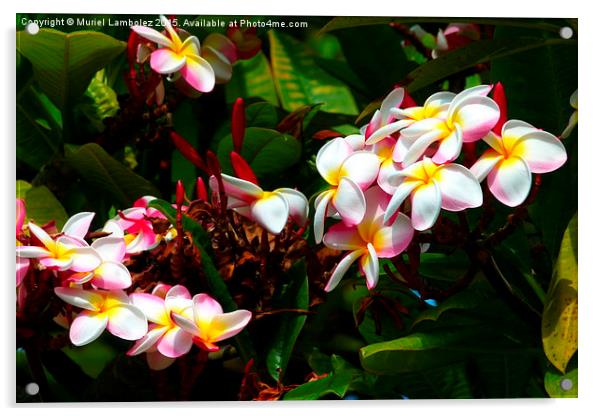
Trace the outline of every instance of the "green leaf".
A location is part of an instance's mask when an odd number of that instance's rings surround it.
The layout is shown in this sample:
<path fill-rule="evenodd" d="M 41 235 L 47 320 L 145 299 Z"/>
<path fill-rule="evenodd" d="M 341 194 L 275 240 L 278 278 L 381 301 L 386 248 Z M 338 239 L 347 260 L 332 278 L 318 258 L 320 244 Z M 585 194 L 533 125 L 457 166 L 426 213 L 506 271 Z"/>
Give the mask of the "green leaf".
<path fill-rule="evenodd" d="M 258 102 L 248 105 L 245 110 L 246 120 L 246 127 L 261 127 L 273 129 L 278 123 L 278 112 L 275 106 L 267 102 Z"/>
<path fill-rule="evenodd" d="M 27 192 L 32 188 L 31 184 L 23 180 L 17 180 L 16 183 L 16 198 L 19 198 L 25 200 Z"/>
<path fill-rule="evenodd" d="M 173 124 L 174 130 L 188 141 L 194 149 L 199 149 L 199 139 L 201 136 L 201 127 L 198 118 L 198 109 L 191 100 L 186 100 L 179 104 L 173 113 Z M 197 176 L 197 169 L 191 162 L 186 159 L 180 151 L 174 149 L 172 153 L 171 164 L 171 178 L 172 184 L 176 184 L 177 180 L 182 180 L 185 187 L 189 191 L 193 189 L 195 185 Z"/>
<path fill-rule="evenodd" d="M 436 23 L 445 24 L 454 22 L 461 23 L 470 23 L 477 24 L 522 27 L 546 30 L 556 33 L 567 23 L 562 19 L 537 19 L 515 18 L 506 18 L 502 19 L 496 18 L 484 18 L 472 17 L 468 18 L 458 17 L 449 18 L 443 17 L 335 17 L 326 24 L 320 31 L 322 33 L 342 29 L 362 26 L 383 25 L 387 25 L 391 23 L 411 24 L 420 23 Z"/>
<path fill-rule="evenodd" d="M 529 51 L 529 54 L 534 49 L 555 45 L 576 45 L 576 41 L 560 39 L 545 39 L 530 37 L 515 37 L 506 39 L 488 39 L 473 42 L 464 47 L 452 51 L 436 59 L 428 61 L 408 74 L 404 81 L 410 93 L 421 89 L 480 63 L 486 62 L 504 57 L 508 57 L 519 53 Z"/>
<path fill-rule="evenodd" d="M 69 346 L 63 348 L 62 351 L 81 368 L 83 372 L 93 378 L 97 378 L 99 375 L 110 362 L 114 360 L 118 353 L 116 349 L 102 338 L 94 342 L 81 347 Z"/>
<path fill-rule="evenodd" d="M 461 250 L 456 250 L 450 254 L 440 253 L 422 253 L 421 257 L 419 273 L 423 276 L 433 280 L 454 282 L 463 276 L 469 268 L 470 262 L 465 252 Z"/>
<path fill-rule="evenodd" d="M 471 380 L 464 364 L 460 363 L 455 363 L 450 365 L 408 373 L 398 375 L 398 386 L 396 390 L 401 391 L 404 395 L 410 399 L 470 399 L 474 397 L 471 387 Z"/>
<path fill-rule="evenodd" d="M 159 196 L 159 191 L 149 182 L 144 178 L 138 175 L 116 160 L 97 144 L 93 143 L 88 143 L 66 156 L 66 161 L 80 176 L 88 185 L 100 191 L 104 191 L 118 206 L 125 207 L 131 206 L 136 199 L 142 196 L 149 195 Z"/>
<path fill-rule="evenodd" d="M 210 237 L 200 224 L 183 214 L 182 219 L 182 225 L 184 229 L 192 234 L 193 242 L 200 252 L 201 262 L 210 290 L 211 295 L 215 297 L 222 306 L 225 312 L 230 312 L 238 309 L 237 305 L 230 294 L 227 286 L 207 251 L 210 247 Z M 255 354 L 251 339 L 246 329 L 244 330 L 234 338 L 239 353 L 246 364 Z M 174 226 L 176 225 L 176 211 L 169 202 L 159 199 L 155 199 L 148 205 L 161 211 Z"/>
<path fill-rule="evenodd" d="M 268 349 L 266 360 L 268 371 L 274 380 L 278 381 L 282 381 L 296 341 L 304 325 L 307 318 L 306 314 L 288 313 L 283 313 L 279 320 L 271 344 Z M 274 309 L 282 308 L 308 310 L 309 304 L 308 281 L 306 267 L 304 261 L 299 260 L 291 269 L 288 273 L 289 281 L 282 289 L 281 293 L 276 295 L 274 301 Z"/>
<path fill-rule="evenodd" d="M 578 343 L 578 296 L 577 257 L 578 253 L 577 240 L 577 216 L 575 215 L 569 224 L 563 238 L 555 270 L 546 298 L 542 320 L 542 335 L 544 351 L 550 362 L 560 371 L 564 372 L 573 354 L 577 351 Z"/>
<path fill-rule="evenodd" d="M 563 374 L 554 369 L 546 371 L 544 378 L 544 383 L 546 391 L 552 398 L 578 398 L 578 369 L 574 368 Z"/>
<path fill-rule="evenodd" d="M 346 85 L 323 70 L 319 67 L 305 45 L 292 37 L 281 32 L 270 30 L 269 34 L 271 53 L 271 64 L 277 91 L 283 108 L 288 111 L 293 111 L 302 106 L 323 103 L 322 111 L 345 114 L 357 114 L 358 110 L 352 94 Z"/>
<path fill-rule="evenodd" d="M 67 220 L 68 216 L 65 210 L 61 204 L 51 191 L 45 186 L 37 186 L 28 190 L 25 196 L 25 202 L 27 218 L 39 225 L 42 225 L 50 221 L 54 220 L 58 229 L 61 229 L 64 224 Z"/>
<path fill-rule="evenodd" d="M 403 373 L 437 367 L 462 360 L 467 353 L 459 349 L 454 350 L 450 347 L 456 346 L 465 341 L 467 337 L 475 335 L 476 329 L 472 327 L 451 330 L 439 330 L 428 333 L 416 333 L 394 340 L 369 345 L 360 349 L 360 358 L 363 369 L 379 374 Z"/>
<path fill-rule="evenodd" d="M 245 98 L 254 97 L 260 98 L 274 105 L 278 106 L 278 99 L 274 82 L 268 61 L 264 53 L 260 52 L 252 58 L 247 60 L 238 60 L 234 66 L 232 79 L 226 85 L 226 101 L 231 104 L 239 97 Z"/>
<path fill-rule="evenodd" d="M 17 48 L 33 65 L 34 77 L 42 89 L 60 110 L 64 110 L 74 103 L 85 91 L 95 73 L 125 50 L 125 43 L 99 32 L 87 31 L 75 32 L 67 34 L 53 29 L 42 29 L 34 36 L 23 31 L 17 32 Z"/>
<path fill-rule="evenodd" d="M 81 101 L 76 105 L 76 109 L 82 112 L 97 132 L 103 131 L 105 127 L 103 120 L 108 117 L 112 117 L 116 115 L 119 110 L 119 103 L 115 91 L 108 85 L 104 75 L 104 71 L 99 71 L 89 84 Z"/>
<path fill-rule="evenodd" d="M 257 127 L 250 127 L 245 130 L 245 134 L 242 151 L 242 155 L 249 164 L 257 176 L 264 177 L 280 173 L 289 168 L 299 161 L 301 154 L 301 144 L 290 135 L 283 134 L 275 130 Z M 230 158 L 230 153 L 233 149 L 232 136 L 229 134 L 219 142 L 217 154 L 224 173 L 232 174 Z"/>
<path fill-rule="evenodd" d="M 60 132 L 54 122 L 52 116 L 49 111 L 49 106 L 45 105 L 42 94 L 38 93 L 31 85 L 23 89 L 17 98 L 16 115 L 16 154 L 17 160 L 22 161 L 34 169 L 39 169 L 58 152 L 61 146 L 61 139 Z"/>

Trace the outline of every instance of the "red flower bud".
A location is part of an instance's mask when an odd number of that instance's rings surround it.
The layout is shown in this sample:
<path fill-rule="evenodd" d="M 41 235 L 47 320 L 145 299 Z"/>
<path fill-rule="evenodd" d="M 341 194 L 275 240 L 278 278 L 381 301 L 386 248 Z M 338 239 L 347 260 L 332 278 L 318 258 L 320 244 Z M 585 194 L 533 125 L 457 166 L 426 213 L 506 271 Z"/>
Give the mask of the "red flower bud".
<path fill-rule="evenodd" d="M 176 147 L 182 154 L 183 156 L 191 162 L 197 167 L 207 173 L 209 173 L 207 166 L 192 145 L 176 132 L 172 131 L 170 135 L 172 141 Z"/>
<path fill-rule="evenodd" d="M 504 88 L 501 82 L 497 82 L 493 90 L 493 100 L 497 103 L 500 110 L 500 117 L 496 125 L 493 127 L 492 131 L 498 135 L 501 135 L 502 126 L 504 125 L 507 120 L 507 101 L 505 93 Z"/>
<path fill-rule="evenodd" d="M 207 167 L 210 175 L 215 175 L 213 176 L 219 177 L 221 174 L 221 167 L 218 159 L 216 155 L 210 150 L 208 150 L 206 154 L 207 163 Z"/>
<path fill-rule="evenodd" d="M 404 97 L 400 106 L 401 109 L 406 108 L 418 106 L 414 100 L 408 92 L 406 88 L 405 92 Z"/>
<path fill-rule="evenodd" d="M 206 187 L 204 182 L 202 178 L 201 177 L 197 177 L 196 184 L 196 193 L 197 199 L 204 201 L 208 201 L 208 196 Z"/>
<path fill-rule="evenodd" d="M 183 205 L 186 197 L 184 186 L 181 180 L 178 180 L 176 184 L 176 205 L 179 207 Z"/>
<path fill-rule="evenodd" d="M 231 161 L 233 169 L 236 175 L 240 178 L 258 185 L 258 181 L 252 169 L 242 156 L 234 151 L 233 150 L 230 154 Z"/>
<path fill-rule="evenodd" d="M 233 106 L 231 126 L 231 130 L 234 150 L 238 153 L 240 153 L 242 148 L 244 138 L 245 130 L 245 115 L 244 100 L 240 97 L 236 99 L 236 100 Z"/>

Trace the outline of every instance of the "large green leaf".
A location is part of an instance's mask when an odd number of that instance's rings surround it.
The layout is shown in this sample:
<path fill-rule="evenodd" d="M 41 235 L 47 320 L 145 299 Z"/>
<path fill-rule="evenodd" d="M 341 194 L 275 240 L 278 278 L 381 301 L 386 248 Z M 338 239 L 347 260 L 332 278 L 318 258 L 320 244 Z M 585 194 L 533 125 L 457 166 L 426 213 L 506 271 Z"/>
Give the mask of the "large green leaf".
<path fill-rule="evenodd" d="M 542 334 L 544 350 L 550 362 L 561 371 L 565 371 L 570 359 L 577 350 L 578 344 L 578 292 L 577 259 L 578 252 L 577 241 L 577 216 L 574 216 L 569 225 L 563 238 L 554 274 L 546 298 L 542 321 Z"/>
<path fill-rule="evenodd" d="M 475 398 L 471 389 L 471 380 L 464 364 L 462 363 L 456 363 L 445 366 L 408 373 L 398 375 L 399 390 L 409 399 L 466 399 Z"/>
<path fill-rule="evenodd" d="M 92 189 L 106 192 L 109 198 L 121 207 L 130 207 L 137 198 L 147 195 L 159 195 L 158 190 L 148 181 L 131 170 L 108 154 L 105 150 L 95 143 L 87 143 L 65 157 L 67 162 Z"/>
<path fill-rule="evenodd" d="M 54 220 L 58 229 L 61 229 L 68 218 L 68 216 L 64 208 L 52 192 L 45 186 L 37 186 L 29 189 L 25 195 L 26 214 L 29 221 L 35 221 L 38 225 L 42 225 L 50 221 Z"/>
<path fill-rule="evenodd" d="M 409 24 L 424 23 L 437 23 L 444 24 L 453 22 L 492 25 L 498 25 L 533 28 L 547 30 L 556 33 L 567 23 L 560 19 L 537 19 L 515 18 L 486 18 L 472 17 L 468 18 L 464 17 L 394 17 L 350 17 L 342 16 L 334 18 L 325 25 L 320 32 L 326 32 L 348 28 L 363 26 L 382 25 L 387 25 L 391 23 Z"/>
<path fill-rule="evenodd" d="M 210 238 L 201 225 L 185 215 L 182 218 L 182 225 L 184 229 L 192 234 L 193 242 L 200 252 L 201 258 L 201 262 L 212 296 L 214 296 L 222 306 L 225 312 L 230 312 L 239 308 L 230 294 L 225 282 L 216 267 L 211 257 L 207 251 L 210 247 Z M 255 354 L 251 339 L 247 331 L 245 329 L 234 338 L 239 353 L 246 364 Z M 169 202 L 159 199 L 155 199 L 148 205 L 161 211 L 174 226 L 176 225 L 176 211 Z"/>
<path fill-rule="evenodd" d="M 61 139 L 60 132 L 41 94 L 30 85 L 24 88 L 20 93 L 17 99 L 16 108 L 16 156 L 17 160 L 22 161 L 34 169 L 39 169 L 59 151 L 61 147 Z"/>
<path fill-rule="evenodd" d="M 303 314 L 291 313 L 284 313 L 280 318 L 274 334 L 273 339 L 268 349 L 266 360 L 268 370 L 273 379 L 277 381 L 281 381 L 284 375 L 298 336 L 304 326 L 307 316 Z M 274 309 L 282 308 L 308 310 L 309 304 L 308 282 L 306 267 L 304 261 L 298 261 L 287 274 L 290 280 L 275 297 L 274 304 Z"/>
<path fill-rule="evenodd" d="M 409 91 L 413 92 L 481 63 L 517 54 L 523 52 L 531 53 L 531 50 L 548 46 L 563 45 L 576 45 L 576 41 L 560 39 L 543 39 L 535 37 L 514 37 L 506 39 L 489 39 L 472 42 L 466 46 L 450 52 L 436 59 L 428 61 L 408 74 L 404 81 Z"/>
<path fill-rule="evenodd" d="M 323 70 L 319 67 L 305 45 L 285 33 L 272 30 L 269 33 L 271 52 L 271 64 L 277 91 L 283 108 L 289 111 L 293 111 L 305 105 L 324 103 L 323 111 L 346 114 L 357 114 L 358 110 L 352 94 L 346 85 Z"/>
<path fill-rule="evenodd" d="M 254 97 L 260 98 L 274 105 L 278 105 L 278 98 L 272 75 L 267 58 L 263 52 L 260 52 L 252 58 L 247 60 L 240 60 L 234 65 L 232 78 L 226 85 L 226 99 L 228 103 L 232 103 L 239 97 L 245 98 Z"/>
<path fill-rule="evenodd" d="M 125 43 L 99 32 L 87 31 L 75 32 L 67 34 L 53 29 L 41 29 L 35 36 L 23 31 L 17 32 L 17 48 L 33 65 L 34 76 L 42 89 L 60 110 L 64 110 L 83 94 L 95 73 L 125 50 Z"/>
<path fill-rule="evenodd" d="M 250 127 L 245 130 L 245 134 L 242 151 L 242 155 L 249 164 L 257 176 L 262 177 L 280 173 L 289 168 L 299 161 L 301 154 L 301 144 L 290 135 L 281 133 L 275 130 L 257 127 Z M 230 158 L 230 153 L 233 149 L 232 136 L 229 134 L 220 141 L 217 154 L 221 165 L 225 173 L 232 174 Z"/>

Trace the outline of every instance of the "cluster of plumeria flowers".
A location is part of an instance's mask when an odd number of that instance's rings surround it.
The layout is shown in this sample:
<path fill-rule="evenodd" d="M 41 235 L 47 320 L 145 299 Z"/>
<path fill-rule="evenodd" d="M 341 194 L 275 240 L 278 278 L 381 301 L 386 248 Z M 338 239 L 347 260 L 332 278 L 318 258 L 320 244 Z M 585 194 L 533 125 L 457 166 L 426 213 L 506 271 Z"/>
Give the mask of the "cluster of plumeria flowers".
<path fill-rule="evenodd" d="M 415 105 L 402 88 L 396 88 L 385 98 L 369 123 L 361 128 L 359 134 L 331 139 L 321 148 L 316 157 L 317 170 L 329 186 L 315 198 L 314 241 L 335 249 L 348 251 L 333 271 L 324 290 L 329 291 L 336 287 L 352 264 L 358 259 L 369 290 L 377 285 L 379 273 L 379 259 L 395 257 L 408 247 L 416 231 L 425 231 L 434 226 L 442 209 L 454 212 L 482 206 L 483 193 L 480 183 L 487 179 L 487 186 L 495 198 L 507 206 L 516 207 L 526 200 L 531 187 L 532 175 L 556 170 L 565 163 L 567 156 L 564 146 L 558 138 L 523 121 L 505 119 L 505 98 L 502 110 L 496 101 L 488 96 L 494 86 L 480 85 L 455 94 L 450 92 L 438 92 L 429 97 L 422 106 Z M 460 157 L 464 144 L 471 146 L 481 140 L 489 147 L 470 168 L 454 162 Z M 341 221 L 324 232 L 325 222 L 328 217 Z M 496 91 L 503 95 L 503 88 L 498 84 Z"/>
<path fill-rule="evenodd" d="M 173 229 L 163 235 L 153 232 L 152 218 L 165 218 L 159 211 L 147 205 L 155 198 L 146 196 L 136 201 L 133 207 L 123 211 L 116 217 L 109 220 L 91 243 L 85 240 L 95 214 L 91 212 L 78 213 L 68 219 L 60 232 L 51 232 L 32 222 L 25 224 L 26 210 L 22 200 L 17 199 L 17 290 L 24 290 L 23 281 L 30 267 L 52 272 L 61 284 L 53 289 L 58 298 L 80 310 L 76 316 L 56 316 L 57 323 L 69 326 L 69 338 L 74 345 L 81 346 L 96 340 L 105 330 L 122 339 L 136 341 L 127 354 L 136 355 L 145 352 L 149 366 L 155 370 L 165 369 L 177 358 L 189 352 L 194 343 L 205 351 L 215 351 L 219 349 L 216 343 L 236 335 L 247 325 L 252 316 L 251 312 L 243 309 L 225 313 L 215 299 L 203 293 L 192 296 L 183 285 L 170 286 L 158 282 L 151 293 L 134 292 L 129 295 L 124 291 L 132 286 L 132 279 L 129 271 L 123 263 L 131 256 L 156 247 L 162 239 L 173 235 Z"/>

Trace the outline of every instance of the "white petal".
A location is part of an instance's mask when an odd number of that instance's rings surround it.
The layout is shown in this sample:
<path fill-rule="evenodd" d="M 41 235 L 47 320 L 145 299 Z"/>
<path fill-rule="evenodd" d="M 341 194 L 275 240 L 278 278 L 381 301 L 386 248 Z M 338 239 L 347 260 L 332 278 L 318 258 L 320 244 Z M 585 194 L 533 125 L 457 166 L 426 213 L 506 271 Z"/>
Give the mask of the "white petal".
<path fill-rule="evenodd" d="M 336 267 L 331 276 L 324 289 L 326 292 L 330 292 L 337 286 L 344 276 L 352 264 L 364 253 L 364 249 L 356 250 L 349 253 L 344 257 L 341 260 Z"/>
<path fill-rule="evenodd" d="M 263 195 L 263 190 L 258 186 L 251 182 L 228 175 L 222 173 L 222 178 L 226 194 L 242 201 L 249 203 L 259 198 Z M 213 184 L 210 180 L 210 186 L 214 192 L 218 192 L 217 182 L 214 178 Z"/>
<path fill-rule="evenodd" d="M 120 289 L 125 289 L 131 286 L 132 282 L 130 272 L 122 263 L 109 261 L 104 261 L 99 267 L 94 270 L 94 277 L 92 281 L 93 285 L 98 288 L 111 290 Z"/>
<path fill-rule="evenodd" d="M 345 223 L 350 224 L 359 224 L 362 220 L 364 216 L 366 207 L 366 203 L 364 195 L 360 187 L 347 177 L 342 177 L 338 188 L 332 199 L 333 204 Z"/>
<path fill-rule="evenodd" d="M 62 228 L 62 232 L 66 235 L 83 239 L 88 232 L 91 223 L 96 213 L 90 212 L 82 212 L 77 214 L 76 214 L 69 218 Z"/>
<path fill-rule="evenodd" d="M 500 116 L 500 110 L 497 104 L 491 98 L 479 96 L 469 96 L 463 100 L 455 107 L 454 112 L 448 115 L 448 123 L 458 123 L 462 129 L 462 137 L 464 142 L 474 142 L 484 137 L 496 124 Z"/>
<path fill-rule="evenodd" d="M 93 341 L 99 337 L 105 329 L 107 325 L 107 314 L 99 314 L 89 311 L 83 311 L 72 322 L 69 333 L 70 339 L 73 344 L 77 346 L 85 345 Z"/>
<path fill-rule="evenodd" d="M 112 308 L 108 311 L 109 320 L 107 326 L 107 330 L 112 334 L 120 338 L 127 340 L 136 340 L 142 338 L 148 331 L 147 320 L 143 312 L 135 306 L 123 304 Z"/>
<path fill-rule="evenodd" d="M 65 302 L 80 308 L 92 311 L 98 311 L 104 302 L 104 298 L 98 292 L 74 288 L 62 287 L 57 287 L 53 290 L 57 296 Z"/>
<path fill-rule="evenodd" d="M 419 231 L 423 231 L 433 226 L 436 221 L 440 211 L 442 202 L 442 197 L 437 183 L 433 181 L 429 185 L 424 185 L 416 189 L 412 196 L 412 213 L 411 217 L 413 227 Z"/>
<path fill-rule="evenodd" d="M 463 166 L 456 164 L 444 165 L 437 171 L 436 178 L 441 193 L 442 201 L 441 199 L 442 208 L 451 211 L 460 211 L 469 208 L 474 208 L 482 205 L 483 197 L 481 188 L 479 182 L 469 170 Z"/>
<path fill-rule="evenodd" d="M 305 225 L 307 221 L 309 212 L 309 204 L 307 199 L 304 194 L 296 190 L 289 188 L 279 188 L 274 191 L 285 198 L 289 207 L 289 215 L 297 225 L 301 227 Z"/>
<path fill-rule="evenodd" d="M 131 29 L 139 35 L 146 39 L 165 47 L 173 48 L 173 42 L 163 34 L 149 27 L 143 26 L 132 26 Z"/>
<path fill-rule="evenodd" d="M 353 153 L 353 149 L 349 143 L 342 138 L 335 138 L 324 145 L 318 152 L 316 158 L 316 167 L 321 176 L 331 185 L 337 185 L 338 181 L 339 171 L 345 159 Z"/>
<path fill-rule="evenodd" d="M 521 157 L 527 164 L 532 173 L 545 173 L 553 171 L 562 166 L 567 161 L 567 155 L 565 147 L 560 140 L 553 135 L 545 131 L 540 130 L 536 130 L 521 137 L 517 142 L 512 150 L 512 154 Z"/>
<path fill-rule="evenodd" d="M 383 123 L 389 123 L 390 119 L 390 110 L 393 108 L 398 108 L 402 103 L 404 98 L 405 92 L 404 88 L 394 88 L 383 100 L 380 109 L 381 119 Z"/>
<path fill-rule="evenodd" d="M 386 209 L 384 219 L 385 223 L 389 221 L 392 218 L 406 198 L 421 184 L 418 181 L 404 180 L 398 187 L 392 197 Z"/>
<path fill-rule="evenodd" d="M 422 157 L 430 145 L 434 143 L 442 138 L 444 133 L 439 130 L 434 130 L 425 134 L 420 137 L 411 145 L 406 154 L 403 160 L 404 167 L 411 165 Z"/>
<path fill-rule="evenodd" d="M 322 193 L 315 199 L 318 203 L 316 207 L 316 211 L 314 217 L 314 237 L 316 244 L 321 244 L 324 231 L 324 225 L 328 206 L 330 205 L 333 194 L 333 191 L 326 191 Z"/>
<path fill-rule="evenodd" d="M 480 157 L 470 169 L 472 173 L 477 179 L 480 182 L 482 182 L 496 165 L 503 159 L 503 156 L 494 150 L 493 149 L 489 149 Z"/>
<path fill-rule="evenodd" d="M 360 266 L 362 270 L 365 275 L 368 289 L 373 289 L 378 282 L 379 274 L 379 264 L 378 257 L 374 248 L 372 244 L 368 243 L 367 247 L 368 251 L 363 255 L 360 262 Z"/>
<path fill-rule="evenodd" d="M 269 232 L 273 234 L 279 234 L 286 224 L 289 214 L 289 207 L 286 199 L 282 196 L 276 193 L 272 193 L 271 195 L 257 200 L 251 204 L 250 208 L 252 217 L 264 228 Z"/>
<path fill-rule="evenodd" d="M 220 328 L 224 328 L 223 332 L 214 338 L 211 342 L 216 342 L 227 339 L 236 335 L 241 332 L 248 323 L 252 317 L 252 312 L 242 309 L 231 312 L 215 316 L 212 322 L 212 326 L 216 326 Z"/>
<path fill-rule="evenodd" d="M 352 181 L 362 189 L 367 189 L 374 181 L 378 175 L 380 165 L 380 161 L 377 155 L 368 151 L 358 151 L 349 156 L 343 163 L 339 172 L 339 178 L 346 177 Z"/>
<path fill-rule="evenodd" d="M 169 327 L 163 326 L 156 326 L 149 329 L 146 335 L 144 335 L 141 339 L 137 340 L 135 344 L 127 351 L 127 356 L 134 356 L 139 354 L 145 352 L 155 345 L 160 338 L 166 333 Z"/>
<path fill-rule="evenodd" d="M 513 207 L 520 205 L 527 197 L 530 190 L 532 177 L 530 171 L 526 162 L 519 158 L 509 158 L 499 163 L 491 172 L 488 177 L 488 186 L 494 196 L 501 202 L 508 206 Z"/>
<path fill-rule="evenodd" d="M 433 155 L 432 159 L 434 163 L 440 164 L 455 160 L 459 156 L 462 149 L 462 131 L 459 125 L 456 124 L 456 128 L 452 131 L 450 135 L 442 140 L 439 145 L 437 152 Z"/>
<path fill-rule="evenodd" d="M 366 145 L 371 145 L 377 143 L 383 139 L 413 123 L 413 121 L 407 120 L 400 120 L 395 122 L 388 124 L 374 131 L 366 141 Z"/>
<path fill-rule="evenodd" d="M 118 237 L 106 236 L 108 237 L 97 238 L 91 245 L 91 247 L 96 250 L 96 251 L 104 261 L 110 261 L 119 262 L 123 261 L 126 251 L 126 245 L 124 240 L 122 237 Z"/>

